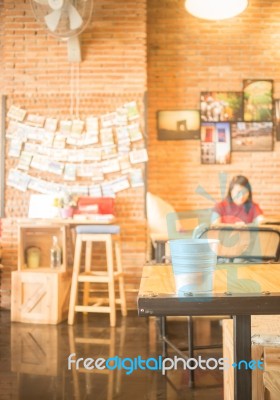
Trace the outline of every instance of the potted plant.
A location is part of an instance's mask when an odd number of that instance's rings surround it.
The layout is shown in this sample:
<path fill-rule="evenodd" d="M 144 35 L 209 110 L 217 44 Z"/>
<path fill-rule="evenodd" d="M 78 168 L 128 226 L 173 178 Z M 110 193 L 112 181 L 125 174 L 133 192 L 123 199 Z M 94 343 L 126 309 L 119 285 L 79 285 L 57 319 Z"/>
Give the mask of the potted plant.
<path fill-rule="evenodd" d="M 64 191 L 61 195 L 61 196 L 55 198 L 54 201 L 54 206 L 60 208 L 60 216 L 63 218 L 72 218 L 74 210 L 77 205 L 77 199 L 75 195 L 66 191 Z"/>

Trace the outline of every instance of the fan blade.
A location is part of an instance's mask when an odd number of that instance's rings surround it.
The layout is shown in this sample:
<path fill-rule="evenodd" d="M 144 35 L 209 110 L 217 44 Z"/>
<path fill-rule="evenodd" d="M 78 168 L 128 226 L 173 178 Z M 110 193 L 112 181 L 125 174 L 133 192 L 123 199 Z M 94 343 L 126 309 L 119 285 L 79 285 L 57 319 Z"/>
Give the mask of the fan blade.
<path fill-rule="evenodd" d="M 57 29 L 61 16 L 61 10 L 56 10 L 52 12 L 51 13 L 44 17 L 46 23 L 50 31 L 53 32 Z"/>
<path fill-rule="evenodd" d="M 37 3 L 43 5 L 48 5 L 48 0 L 33 0 Z"/>
<path fill-rule="evenodd" d="M 77 29 L 82 25 L 83 21 L 83 20 L 80 15 L 76 8 L 71 4 L 69 4 L 68 15 L 69 15 L 70 25 L 70 29 L 73 30 Z"/>

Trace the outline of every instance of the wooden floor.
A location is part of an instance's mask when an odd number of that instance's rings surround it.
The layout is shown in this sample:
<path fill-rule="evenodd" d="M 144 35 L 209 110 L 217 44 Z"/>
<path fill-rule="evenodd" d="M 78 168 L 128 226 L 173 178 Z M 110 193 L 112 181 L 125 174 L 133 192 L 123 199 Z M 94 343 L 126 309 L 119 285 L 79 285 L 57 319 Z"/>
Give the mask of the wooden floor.
<path fill-rule="evenodd" d="M 139 369 L 128 374 L 123 370 L 110 371 L 104 370 L 100 373 L 84 371 L 68 370 L 67 361 L 69 354 L 76 353 L 77 357 L 94 358 L 102 357 L 107 358 L 116 356 L 133 358 L 139 355 L 144 359 L 151 357 L 158 357 L 161 353 L 161 345 L 157 333 L 157 324 L 155 319 L 147 319 L 138 317 L 135 312 L 130 312 L 127 318 L 122 318 L 118 315 L 116 328 L 109 328 L 108 315 L 79 316 L 75 325 L 70 327 L 65 323 L 53 326 L 48 326 L 32 324 L 10 323 L 10 314 L 6 311 L 0 311 L 0 400 L 7 400 L 73 400 L 85 400 L 89 399 L 100 400 L 175 400 L 179 399 L 206 400 L 218 400 L 223 399 L 223 382 L 222 371 L 217 370 L 211 371 L 195 370 L 196 388 L 188 389 L 188 372 L 181 369 L 169 371 L 165 377 L 160 371 L 144 371 Z M 212 321 L 210 332 L 201 328 L 200 322 L 195 325 L 195 341 L 201 345 L 221 342 L 221 327 L 218 321 Z M 179 345 L 185 345 L 186 321 L 169 321 L 169 337 Z M 217 358 L 222 357 L 221 349 L 197 351 L 196 356 L 201 355 L 205 358 Z M 169 358 L 175 355 L 170 351 Z"/>

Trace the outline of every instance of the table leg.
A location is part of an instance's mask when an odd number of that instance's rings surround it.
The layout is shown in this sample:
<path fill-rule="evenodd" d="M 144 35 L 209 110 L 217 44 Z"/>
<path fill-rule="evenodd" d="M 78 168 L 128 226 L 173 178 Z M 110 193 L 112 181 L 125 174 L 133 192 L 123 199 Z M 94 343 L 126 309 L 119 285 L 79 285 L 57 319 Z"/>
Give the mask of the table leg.
<path fill-rule="evenodd" d="M 159 324 L 160 322 L 160 335 L 162 342 L 162 356 L 165 357 L 167 356 L 167 344 L 165 340 L 166 336 L 166 318 L 165 316 L 161 316 L 160 319 Z"/>
<path fill-rule="evenodd" d="M 234 363 L 237 364 L 242 360 L 245 360 L 248 364 L 251 359 L 251 315 L 239 315 L 233 317 L 234 327 Z M 236 365 L 234 371 L 234 400 L 252 400 L 251 369 L 246 369 L 243 363 L 239 369 Z"/>
<path fill-rule="evenodd" d="M 192 316 L 189 316 L 188 321 L 188 356 L 189 358 L 193 358 L 194 356 L 194 351 L 193 346 L 194 348 L 193 339 L 193 320 Z M 194 387 L 194 370 L 192 369 L 190 370 L 189 371 L 189 387 L 192 388 Z M 192 367 L 193 363 L 193 361 L 191 364 Z"/>

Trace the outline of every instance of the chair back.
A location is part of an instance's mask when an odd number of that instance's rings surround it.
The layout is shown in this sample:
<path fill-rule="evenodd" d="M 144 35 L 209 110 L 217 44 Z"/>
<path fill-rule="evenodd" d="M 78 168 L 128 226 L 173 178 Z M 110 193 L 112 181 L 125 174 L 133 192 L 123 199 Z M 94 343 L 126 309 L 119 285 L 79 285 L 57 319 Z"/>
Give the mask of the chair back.
<path fill-rule="evenodd" d="M 241 258 L 248 262 L 278 262 L 280 259 L 280 230 L 269 227 L 252 227 L 248 226 L 244 227 L 224 226 L 222 227 L 206 227 L 203 231 L 199 233 L 198 238 L 219 239 L 220 243 L 218 250 L 218 259 L 225 258 L 230 260 L 228 261 L 234 261 L 234 259 Z"/>

